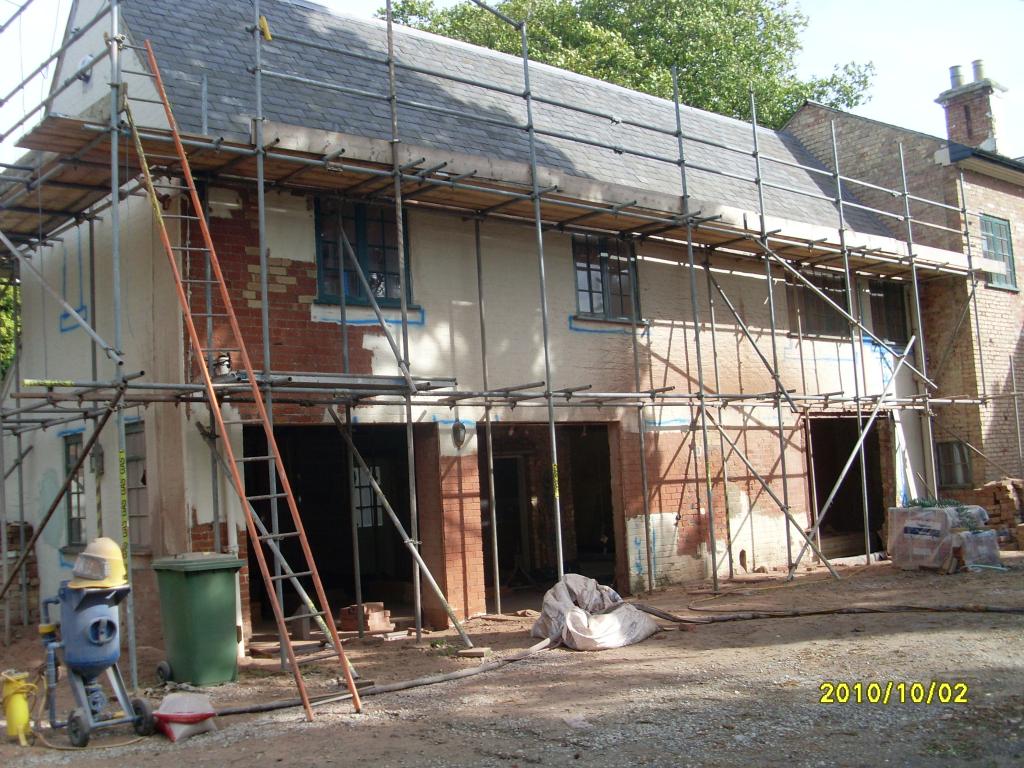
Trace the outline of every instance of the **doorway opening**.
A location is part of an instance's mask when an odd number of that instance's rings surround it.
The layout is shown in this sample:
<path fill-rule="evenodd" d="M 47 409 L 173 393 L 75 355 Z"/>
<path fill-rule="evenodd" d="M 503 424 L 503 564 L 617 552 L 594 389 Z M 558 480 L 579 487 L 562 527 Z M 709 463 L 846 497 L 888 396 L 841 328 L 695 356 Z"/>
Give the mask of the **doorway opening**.
<path fill-rule="evenodd" d="M 372 488 L 366 473 L 357 467 L 349 478 L 346 445 L 334 426 L 276 426 L 275 435 L 303 522 L 309 544 L 330 605 L 334 610 L 355 603 L 352 523 L 349 501 L 350 490 L 354 484 L 355 526 L 359 544 L 360 573 L 363 601 L 383 601 L 395 618 L 412 612 L 411 562 L 407 552 Z M 355 444 L 407 531 L 409 524 L 407 459 L 404 427 L 400 425 L 357 426 L 354 431 Z M 254 554 L 254 542 L 248 548 L 251 613 L 254 625 L 273 621 L 273 614 Z M 244 469 L 247 495 L 268 495 L 269 480 L 265 462 L 247 462 Z M 267 455 L 263 429 L 246 427 L 243 433 L 244 456 Z M 297 572 L 304 559 L 297 538 L 284 538 L 278 543 L 286 560 Z M 285 533 L 295 530 L 286 503 L 282 499 L 278 505 L 278 531 Z M 287 586 L 283 591 L 286 616 L 300 607 L 294 590 Z M 270 501 L 263 500 L 252 505 L 266 526 L 271 529 Z M 303 588 L 314 594 L 310 577 L 300 578 Z M 273 560 L 268 556 L 268 566 L 273 567 Z"/>
<path fill-rule="evenodd" d="M 856 457 L 826 514 L 820 529 L 822 552 L 827 558 L 848 557 L 864 554 L 864 523 L 860 460 Z M 812 463 L 815 479 L 817 509 L 823 507 L 858 439 L 857 417 L 813 417 L 809 423 L 813 448 Z M 868 528 L 872 552 L 883 548 L 880 532 L 885 516 L 881 469 L 879 441 L 876 425 L 872 425 L 864 441 L 867 476 Z"/>

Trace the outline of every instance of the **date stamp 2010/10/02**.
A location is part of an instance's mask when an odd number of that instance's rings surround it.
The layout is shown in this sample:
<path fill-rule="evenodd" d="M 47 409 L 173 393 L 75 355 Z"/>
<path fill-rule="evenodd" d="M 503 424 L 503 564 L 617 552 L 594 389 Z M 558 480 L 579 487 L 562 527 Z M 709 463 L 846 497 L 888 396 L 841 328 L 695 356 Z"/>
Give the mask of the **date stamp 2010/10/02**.
<path fill-rule="evenodd" d="M 881 705 L 900 704 L 969 704 L 969 688 L 966 682 L 944 682 L 940 681 L 920 682 L 898 682 L 894 681 L 878 682 L 854 682 L 824 681 L 819 686 L 821 704 L 877 704 Z"/>

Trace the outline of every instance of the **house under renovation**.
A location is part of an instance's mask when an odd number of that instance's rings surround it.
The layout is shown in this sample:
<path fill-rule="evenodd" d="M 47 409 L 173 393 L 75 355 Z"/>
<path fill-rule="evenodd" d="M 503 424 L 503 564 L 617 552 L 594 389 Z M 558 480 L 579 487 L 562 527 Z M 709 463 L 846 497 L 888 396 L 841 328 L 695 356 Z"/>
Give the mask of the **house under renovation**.
<path fill-rule="evenodd" d="M 982 275 L 1006 275 L 1006 263 L 980 248 L 968 197 L 910 186 L 894 147 L 888 181 L 859 183 L 834 162 L 848 150 L 826 127 L 816 140 L 689 108 L 685 92 L 668 101 L 529 61 L 529 29 L 522 23 L 523 57 L 510 56 L 380 21 L 355 20 L 297 0 L 156 3 L 148 0 L 75 0 L 49 96 L 35 115 L 0 128 L 28 152 L 0 181 L 0 239 L 21 297 L 21 344 L 3 401 L 6 509 L 12 552 L 33 552 L 43 595 L 52 593 L 85 543 L 100 534 L 124 541 L 134 584 L 130 640 L 160 644 L 151 559 L 192 550 L 235 551 L 250 564 L 239 575 L 237 624 L 244 629 L 275 623 L 366 600 L 408 606 L 418 625 L 436 626 L 500 608 L 511 587 L 547 586 L 570 569 L 633 593 L 666 584 L 811 563 L 878 552 L 885 508 L 899 500 L 938 495 L 935 408 L 979 407 L 977 391 L 943 391 L 931 373 L 930 323 L 949 320 L 921 303 L 930 284 L 973 304 Z M 7 615 L 27 620 L 34 607 L 24 566 L 6 600 Z M 898 228 L 870 201 L 873 190 L 900 204 Z"/>

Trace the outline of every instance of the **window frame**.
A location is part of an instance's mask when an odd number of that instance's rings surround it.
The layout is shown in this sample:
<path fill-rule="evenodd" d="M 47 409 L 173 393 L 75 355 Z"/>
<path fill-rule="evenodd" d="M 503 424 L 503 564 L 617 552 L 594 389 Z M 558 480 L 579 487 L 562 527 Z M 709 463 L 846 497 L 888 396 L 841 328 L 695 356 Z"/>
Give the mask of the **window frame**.
<path fill-rule="evenodd" d="M 791 326 L 791 334 L 795 336 L 797 325 L 797 312 L 800 318 L 800 336 L 805 337 L 844 341 L 851 341 L 851 334 L 848 320 L 820 298 L 804 283 L 793 277 L 786 281 L 787 297 Z M 846 291 L 845 278 L 842 273 L 826 270 L 810 268 L 800 272 L 804 277 L 827 295 L 829 290 L 835 289 L 820 285 L 815 280 L 824 278 L 835 283 L 841 283 L 841 296 L 833 301 L 846 310 Z M 828 317 L 828 328 L 808 328 L 808 319 L 812 317 L 818 319 Z M 820 305 L 821 312 L 818 306 L 813 306 L 814 312 L 808 312 L 808 298 Z M 859 287 L 856 283 L 854 289 L 855 294 Z"/>
<path fill-rule="evenodd" d="M 571 237 L 573 280 L 577 316 L 589 320 L 626 323 L 640 323 L 642 315 L 640 308 L 635 249 L 632 241 L 614 237 L 594 235 L 587 233 L 574 233 Z M 630 285 L 628 294 L 621 291 L 614 293 L 611 287 L 612 270 L 610 266 L 613 259 L 626 262 Z M 580 256 L 585 255 L 589 276 L 595 266 L 599 270 L 601 285 L 599 289 L 594 289 L 593 284 L 588 276 L 586 288 L 580 286 Z M 590 299 L 590 309 L 584 309 L 580 301 L 582 293 L 592 296 L 601 295 L 602 309 L 599 313 L 593 310 L 593 298 Z M 621 307 L 627 294 L 631 303 L 632 314 L 612 314 L 611 309 L 614 297 Z M 615 253 L 609 246 L 610 242 L 616 244 Z"/>
<path fill-rule="evenodd" d="M 129 520 L 129 533 L 133 550 L 141 552 L 150 551 L 152 546 L 152 519 L 150 514 L 146 463 L 147 459 L 145 440 L 145 423 L 142 419 L 125 423 L 126 449 L 126 492 L 127 512 Z M 141 485 L 133 485 L 130 480 L 132 464 L 142 462 Z M 140 435 L 142 439 L 142 454 L 135 454 L 128 452 L 128 445 L 131 441 L 131 436 Z M 133 495 L 132 491 L 142 491 L 142 509 L 133 509 L 133 499 L 137 499 L 140 494 Z M 141 518 L 146 521 L 145 538 L 139 536 L 141 528 L 134 523 Z"/>
<path fill-rule="evenodd" d="M 325 289 L 326 281 L 323 253 L 324 245 L 333 242 L 325 240 L 323 232 L 325 226 L 323 204 L 330 196 L 316 195 L 314 201 L 315 256 L 317 285 L 316 302 L 321 304 L 340 305 L 340 293 L 331 293 Z M 370 245 L 367 240 L 367 211 L 372 210 L 383 210 L 382 206 L 372 205 L 368 203 L 348 200 L 339 200 L 340 205 L 352 205 L 355 234 L 352 246 L 364 275 L 369 279 L 369 255 Z M 408 213 L 404 208 L 402 214 L 406 299 L 407 305 L 412 306 L 413 291 L 411 269 Z M 346 274 L 353 271 L 347 268 L 348 260 L 340 238 L 332 243 L 338 250 L 339 289 L 344 290 L 347 286 Z M 362 286 L 358 285 L 358 294 L 346 293 L 345 302 L 347 306 L 371 307 L 369 298 L 362 294 Z M 401 298 L 397 297 L 375 297 L 380 308 L 398 308 L 401 304 Z M 387 226 L 393 226 L 393 222 L 387 222 Z M 357 284 L 359 278 L 353 277 Z"/>
<path fill-rule="evenodd" d="M 936 462 L 936 485 L 941 489 L 956 489 L 971 488 L 973 484 L 973 469 L 970 451 L 965 443 L 959 440 L 950 440 L 935 442 Z M 962 467 L 963 478 L 948 478 L 944 477 L 949 470 L 943 470 L 945 466 Z M 953 449 L 950 456 L 945 456 L 947 447 Z"/>
<path fill-rule="evenodd" d="M 905 348 L 909 342 L 910 336 L 906 290 L 906 284 L 898 282 L 868 278 L 867 287 L 871 311 L 872 331 L 878 338 L 895 347 Z M 890 333 L 894 319 L 890 314 L 884 294 L 894 289 L 899 290 L 900 313 L 899 322 L 901 330 L 900 338 L 895 338 L 894 334 Z"/>
<path fill-rule="evenodd" d="M 85 508 L 85 464 L 82 463 L 66 492 L 64 501 L 66 521 L 67 547 L 80 548 L 86 545 L 86 530 L 87 512 Z M 82 431 L 63 435 L 62 450 L 65 478 L 68 475 L 81 454 L 84 444 Z M 72 455 L 72 447 L 77 448 L 78 454 Z M 78 524 L 76 536 L 76 523 Z"/>
<path fill-rule="evenodd" d="M 359 466 L 354 466 L 352 472 L 352 500 L 354 509 L 356 513 L 356 529 L 364 529 L 383 528 L 384 524 L 383 508 L 369 480 L 366 472 Z M 369 466 L 370 474 L 379 486 L 382 479 L 380 479 L 381 471 L 379 466 Z"/>
<path fill-rule="evenodd" d="M 1012 231 L 1009 220 L 986 214 L 980 214 L 980 228 L 982 244 L 982 251 L 984 258 L 1002 262 L 1006 268 L 1006 274 L 986 273 L 989 286 L 1011 290 L 1018 290 L 1012 240 Z M 1006 249 L 1003 253 L 994 244 L 1004 241 Z M 999 228 L 1004 232 L 994 232 L 992 228 Z"/>

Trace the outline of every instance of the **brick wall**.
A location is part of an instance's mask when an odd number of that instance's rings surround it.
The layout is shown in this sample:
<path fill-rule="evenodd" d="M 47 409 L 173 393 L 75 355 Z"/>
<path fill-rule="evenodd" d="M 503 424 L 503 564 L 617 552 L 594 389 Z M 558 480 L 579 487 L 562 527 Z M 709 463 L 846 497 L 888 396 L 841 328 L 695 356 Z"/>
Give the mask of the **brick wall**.
<path fill-rule="evenodd" d="M 831 127 L 834 123 L 840 168 L 843 175 L 902 192 L 898 145 L 902 143 L 907 177 L 907 186 L 910 194 L 954 206 L 958 205 L 956 186 L 948 171 L 934 162 L 934 154 L 947 143 L 938 138 L 848 114 L 815 104 L 806 104 L 787 123 L 785 130 L 798 138 L 817 160 L 829 168 L 834 166 Z M 865 205 L 901 216 L 904 212 L 904 199 L 852 182 L 844 182 L 844 195 L 851 195 Z M 911 202 L 911 212 L 914 219 L 959 229 L 959 213 L 919 202 Z M 917 224 L 914 229 L 915 243 L 960 250 L 960 235 Z M 880 219 L 892 232 L 893 236 L 902 239 L 906 234 L 905 223 L 894 218 L 883 215 Z M 824 183 L 829 195 L 834 193 L 831 183 Z"/>
<path fill-rule="evenodd" d="M 981 506 L 987 510 L 989 517 L 987 528 L 994 529 L 1013 529 L 1020 521 L 1021 510 L 1024 505 L 1024 480 L 1001 480 L 988 483 L 976 489 L 942 491 L 942 497 L 958 500 L 965 504 Z"/>
<path fill-rule="evenodd" d="M 477 455 L 468 451 L 456 457 L 440 455 L 438 429 L 431 425 L 417 428 L 414 433 L 416 465 L 417 500 L 422 555 L 426 564 L 458 617 L 465 618 L 486 612 L 480 501 L 480 486 Z M 423 585 L 423 621 L 432 628 L 444 628 L 449 625 L 448 618 L 436 596 L 424 580 Z"/>
<path fill-rule="evenodd" d="M 989 87 L 976 88 L 967 92 L 955 95 L 944 104 L 947 134 L 951 141 L 973 147 L 977 147 L 994 135 L 995 128 L 990 99 L 995 89 Z"/>
<path fill-rule="evenodd" d="M 318 373 L 336 373 L 342 370 L 343 346 L 338 324 L 313 321 L 310 309 L 317 295 L 317 270 L 311 254 L 290 254 L 301 258 L 270 255 L 268 259 L 268 295 L 270 318 L 270 349 L 273 370 Z M 240 207 L 209 218 L 209 226 L 225 279 L 231 292 L 233 307 L 254 369 L 258 372 L 263 368 L 263 342 L 256 201 L 254 191 L 237 191 L 241 203 Z M 373 327 L 349 325 L 350 372 L 357 374 L 370 374 L 372 358 L 363 341 L 364 334 L 380 335 L 381 331 Z M 297 405 L 275 404 L 275 420 L 280 423 L 321 423 L 322 411 Z M 205 280 L 205 259 L 199 252 L 183 260 L 183 274 L 190 279 Z M 214 346 L 235 347 L 226 318 L 215 317 L 213 325 Z M 204 285 L 191 284 L 193 312 L 206 312 Z M 206 344 L 206 317 L 196 317 L 201 344 Z M 238 352 L 231 352 L 233 370 L 242 370 Z M 223 306 L 216 294 L 212 306 L 212 313 L 223 313 Z M 198 364 L 193 356 L 191 360 L 192 380 L 198 381 Z M 193 247 L 202 246 L 198 233 L 194 233 L 189 244 Z"/>
<path fill-rule="evenodd" d="M 650 431 L 646 436 L 649 506 L 652 517 L 667 514 L 675 517 L 674 557 L 660 556 L 655 569 L 655 583 L 662 584 L 703 578 L 710 573 L 710 537 L 703 455 L 703 441 L 700 431 Z M 778 565 L 786 563 L 785 524 L 782 512 L 747 466 L 725 445 L 728 461 L 723 465 L 723 451 L 716 431 L 709 432 L 709 459 L 712 484 L 712 507 L 720 573 L 728 573 L 728 539 L 732 533 L 734 555 L 746 548 L 749 567 Z M 626 521 L 643 516 L 643 489 L 637 433 L 618 429 L 618 447 L 611 452 L 616 465 L 613 487 Z M 726 430 L 779 499 L 784 496 L 777 432 L 765 427 L 732 427 Z M 802 425 L 786 424 L 786 483 L 792 512 L 798 521 L 809 523 L 805 438 Z M 647 577 L 638 577 L 637 568 L 645 569 L 646 556 L 643 543 L 624 539 L 617 551 L 627 553 L 619 572 L 620 585 L 634 591 Z M 744 545 L 743 531 L 749 532 L 755 526 L 754 546 Z M 738 530 L 729 530 L 732 522 Z"/>
<path fill-rule="evenodd" d="M 1021 474 L 1014 413 L 1010 365 L 1012 355 L 1018 382 L 1024 384 L 1024 358 L 1019 330 L 1024 322 L 1024 305 L 1018 292 L 991 286 L 981 274 L 976 298 L 980 343 L 976 332 L 974 311 L 961 324 L 959 320 L 970 296 L 970 282 L 960 278 L 930 278 L 921 284 L 922 320 L 929 372 L 938 385 L 939 396 L 960 397 L 991 396 L 984 405 L 935 405 L 935 441 L 965 440 L 980 448 L 990 460 L 972 454 L 972 478 L 974 485 Z M 938 165 L 933 156 L 947 141 L 811 104 L 800 109 L 787 126 L 823 164 L 832 167 L 830 125 L 835 122 L 842 173 L 883 186 L 901 189 L 896 143 L 903 143 L 910 193 L 971 211 L 966 225 L 971 234 L 971 251 L 976 258 L 983 255 L 978 212 L 1010 221 L 1017 278 L 1024 280 L 1024 187 L 969 170 L 964 172 L 966 200 L 960 199 L 957 168 Z M 968 134 L 963 117 L 964 104 L 978 115 L 987 111 L 987 96 L 982 90 L 960 96 L 947 113 L 951 139 L 974 146 L 984 139 L 984 120 L 972 120 L 973 133 Z M 957 232 L 946 232 L 918 224 L 914 229 L 915 242 L 964 252 L 964 238 Z M 959 213 L 917 203 L 911 208 L 913 217 L 961 231 L 964 226 Z M 850 190 L 868 205 L 902 214 L 902 199 L 851 184 Z M 905 237 L 903 222 L 885 218 L 895 237 Z"/>

